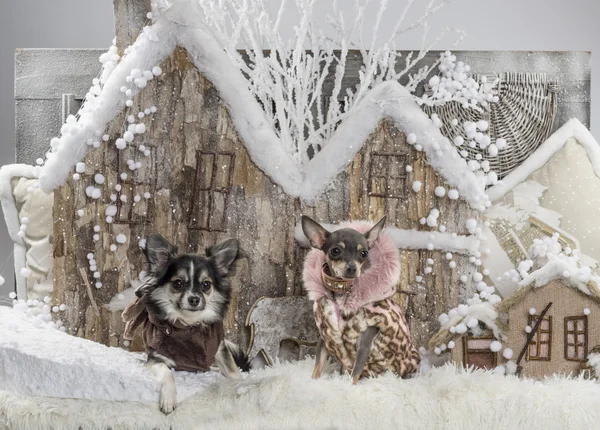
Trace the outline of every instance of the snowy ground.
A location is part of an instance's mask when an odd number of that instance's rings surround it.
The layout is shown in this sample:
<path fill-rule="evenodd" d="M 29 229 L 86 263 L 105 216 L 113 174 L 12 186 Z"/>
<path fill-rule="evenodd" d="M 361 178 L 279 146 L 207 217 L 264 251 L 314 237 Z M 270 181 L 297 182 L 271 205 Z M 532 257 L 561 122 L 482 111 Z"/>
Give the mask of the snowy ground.
<path fill-rule="evenodd" d="M 158 385 L 143 366 L 145 358 L 142 354 L 131 353 L 119 348 L 110 348 L 94 342 L 72 336 L 51 328 L 36 328 L 30 320 L 26 319 L 25 315 L 7 307 L 0 306 L 0 389 L 25 395 L 107 400 L 158 402 Z M 182 400 L 199 391 L 209 383 L 222 377 L 217 373 L 201 374 L 193 374 L 185 372 L 176 372 L 179 399 Z"/>
<path fill-rule="evenodd" d="M 349 377 L 331 374 L 317 381 L 311 379 L 312 360 L 279 365 L 250 373 L 238 381 L 227 380 L 214 373 L 199 375 L 179 373 L 177 377 L 180 404 L 174 413 L 166 417 L 157 409 L 156 384 L 144 372 L 142 356 L 70 336 L 56 330 L 37 328 L 12 309 L 0 306 L 0 428 L 21 429 L 55 428 L 66 429 L 164 429 L 174 428 L 247 429 L 330 428 L 456 429 L 598 429 L 600 421 L 600 385 L 595 382 L 557 377 L 542 381 L 524 380 L 483 371 L 469 372 L 449 366 L 434 369 L 424 376 L 402 381 L 390 374 L 374 379 L 364 380 L 352 387 Z"/>
<path fill-rule="evenodd" d="M 390 375 L 363 381 L 353 387 L 348 376 L 329 375 L 318 381 L 311 380 L 312 361 L 308 360 L 274 367 L 252 373 L 241 381 L 219 380 L 180 404 L 173 414 L 164 416 L 154 404 L 28 397 L 0 391 L 0 422 L 15 430 L 45 428 L 76 429 L 80 427 L 88 429 L 212 429 L 400 429 L 486 430 L 491 429 L 598 430 L 600 421 L 600 386 L 592 382 L 558 378 L 543 382 L 525 381 L 486 372 L 463 372 L 449 366 L 433 370 L 427 376 L 410 380 L 402 380 Z"/>

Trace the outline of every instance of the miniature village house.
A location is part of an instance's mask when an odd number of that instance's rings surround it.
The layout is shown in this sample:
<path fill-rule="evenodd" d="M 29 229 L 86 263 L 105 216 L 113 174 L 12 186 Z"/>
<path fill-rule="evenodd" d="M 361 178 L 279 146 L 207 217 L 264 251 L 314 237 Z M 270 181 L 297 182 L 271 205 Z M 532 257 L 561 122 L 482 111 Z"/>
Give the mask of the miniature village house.
<path fill-rule="evenodd" d="M 202 253 L 204 248 L 227 238 L 238 238 L 249 259 L 240 263 L 233 284 L 233 301 L 226 322 L 227 337 L 248 346 L 249 328 L 244 325 L 253 304 L 262 297 L 303 296 L 301 273 L 306 244 L 294 233 L 302 213 L 332 225 L 348 219 L 377 220 L 386 215 L 390 233 L 401 249 L 402 272 L 397 299 L 406 311 L 416 344 L 423 345 L 438 325 L 433 317 L 463 300 L 464 291 L 470 291 L 470 274 L 476 269 L 469 257 L 478 249 L 465 224 L 468 218 L 476 222 L 485 199 L 483 184 L 402 87 L 394 81 L 373 92 L 364 109 L 338 126 L 338 137 L 313 157 L 305 171 L 297 174 L 269 141 L 259 141 L 268 132 L 252 129 L 256 122 L 244 109 L 261 108 L 251 96 L 244 99 L 245 87 L 229 89 L 209 77 L 215 71 L 203 67 L 203 61 L 221 64 L 220 51 L 203 51 L 202 40 L 191 29 L 188 37 L 178 40 L 159 63 L 162 73 L 147 82 L 147 86 L 132 98 L 131 106 L 118 105 L 118 112 L 105 131 L 108 141 L 98 148 L 91 148 L 76 170 L 64 171 L 65 183 L 54 183 L 53 160 L 49 160 L 41 177 L 42 188 L 55 189 L 54 221 L 55 299 L 67 305 L 65 324 L 72 333 L 112 346 L 122 345 L 123 325 L 119 311 L 110 306 L 144 268 L 143 239 L 151 233 L 160 233 L 178 246 L 180 252 Z M 117 46 L 122 52 L 140 27 L 140 5 L 129 8 L 117 7 Z M 144 132 L 120 150 L 118 141 L 132 116 L 153 106 L 159 106 L 144 117 Z M 348 123 L 364 123 L 365 131 L 356 134 Z M 397 103 L 372 103 L 378 99 L 398 99 Z M 93 196 L 90 187 L 102 188 L 101 196 Z M 436 223 L 423 223 L 434 210 Z M 407 135 L 414 135 L 419 145 L 407 141 Z M 144 51 L 143 42 L 134 53 Z M 243 107 L 234 101 L 242 97 Z M 467 273 L 469 281 L 459 281 Z"/>
<path fill-rule="evenodd" d="M 588 354 L 600 343 L 600 322 L 597 317 L 600 307 L 600 291 L 596 283 L 597 277 L 584 283 L 578 279 L 581 268 L 549 262 L 533 272 L 522 281 L 519 289 L 495 307 L 488 302 L 471 306 L 468 315 L 480 315 L 479 324 L 463 333 L 457 334 L 443 329 L 432 338 L 430 346 L 437 347 L 442 344 L 449 349 L 450 360 L 467 366 L 491 369 L 504 364 L 508 372 L 511 362 L 513 372 L 518 366 L 520 374 L 527 377 L 540 378 L 554 374 L 568 374 L 577 375 L 588 358 Z M 483 315 L 492 318 L 487 320 Z"/>
<path fill-rule="evenodd" d="M 523 375 L 539 378 L 555 373 L 578 374 L 583 362 L 587 361 L 588 353 L 600 343 L 600 321 L 598 317 L 600 310 L 600 291 L 594 282 L 587 283 L 588 290 L 584 292 L 562 279 L 555 279 L 542 286 L 530 285 L 519 290 L 499 305 L 499 312 L 506 315 L 509 328 L 506 332 L 506 346 L 510 348 L 517 354 L 525 347 L 528 334 L 524 327 L 534 327 L 543 309 L 551 303 L 538 328 L 527 348 L 523 359 L 520 363 Z"/>

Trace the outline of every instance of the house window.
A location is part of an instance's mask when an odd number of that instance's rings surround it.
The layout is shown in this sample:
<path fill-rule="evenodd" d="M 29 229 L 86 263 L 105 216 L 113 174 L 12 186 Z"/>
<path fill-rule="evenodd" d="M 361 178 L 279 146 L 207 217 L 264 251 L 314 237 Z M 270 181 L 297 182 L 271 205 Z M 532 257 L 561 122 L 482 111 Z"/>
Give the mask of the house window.
<path fill-rule="evenodd" d="M 545 317 L 541 322 L 534 336 L 529 345 L 528 352 L 528 360 L 551 361 L 552 319 L 552 317 Z M 529 315 L 529 326 L 533 328 L 538 320 L 539 315 Z"/>
<path fill-rule="evenodd" d="M 368 190 L 369 196 L 401 199 L 407 197 L 407 174 L 406 170 L 407 158 L 406 154 L 372 152 L 370 159 L 368 181 Z"/>
<path fill-rule="evenodd" d="M 113 192 L 117 198 L 113 204 L 117 206 L 117 212 L 114 218 L 114 224 L 135 224 L 141 222 L 150 223 L 153 221 L 154 209 L 154 198 L 147 199 L 143 197 L 147 192 L 152 196 L 156 189 L 157 174 L 156 151 L 156 146 L 147 144 L 146 145 L 151 154 L 147 157 L 143 156 L 136 145 L 132 144 L 126 148 L 117 152 L 117 160 L 118 166 L 117 183 L 120 187 Z M 128 160 L 138 161 L 142 162 L 143 168 L 132 170 L 129 167 Z M 124 172 L 127 176 L 120 176 Z"/>
<path fill-rule="evenodd" d="M 189 228 L 198 230 L 217 231 L 225 231 L 226 223 L 226 215 L 235 164 L 235 154 L 226 152 L 210 152 L 198 151 L 192 206 L 192 211 Z"/>
<path fill-rule="evenodd" d="M 565 335 L 564 346 L 565 344 L 565 359 L 572 361 L 583 361 L 587 355 L 587 351 L 588 347 L 587 342 L 587 316 L 579 316 L 575 317 L 567 317 L 564 319 L 565 329 L 564 331 Z"/>
<path fill-rule="evenodd" d="M 491 337 L 465 337 L 463 339 L 464 363 L 469 366 L 473 366 L 476 368 L 484 368 L 491 369 L 497 367 L 497 354 L 491 351 L 490 346 L 494 339 Z"/>

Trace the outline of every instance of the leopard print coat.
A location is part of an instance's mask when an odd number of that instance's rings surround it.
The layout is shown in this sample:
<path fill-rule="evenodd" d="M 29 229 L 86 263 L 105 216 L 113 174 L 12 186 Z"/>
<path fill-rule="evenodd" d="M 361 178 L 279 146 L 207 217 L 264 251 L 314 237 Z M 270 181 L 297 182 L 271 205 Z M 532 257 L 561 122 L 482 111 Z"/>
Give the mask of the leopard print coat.
<path fill-rule="evenodd" d="M 340 314 L 336 309 L 336 305 L 331 299 L 323 298 L 314 303 L 314 314 L 317 327 L 328 351 L 338 359 L 342 366 L 342 371 L 351 373 L 356 359 L 357 345 L 361 334 L 370 326 L 378 327 L 379 331 L 373 342 L 370 355 L 361 377 L 381 375 L 389 370 L 402 377 L 418 371 L 420 360 L 420 356 L 417 350 L 411 343 L 408 325 L 400 308 L 390 299 L 384 299 L 368 305 L 348 314 Z"/>
<path fill-rule="evenodd" d="M 325 256 L 321 250 L 313 249 L 309 252 L 304 264 L 303 280 L 310 299 L 314 301 L 313 308 L 316 324 L 328 352 L 339 360 L 344 371 L 351 371 L 356 358 L 357 345 L 361 335 L 368 326 L 375 326 L 380 330 L 375 338 L 362 377 L 379 375 L 389 371 L 403 377 L 418 371 L 420 362 L 420 355 L 411 341 L 409 328 L 401 309 L 391 298 L 395 294 L 400 275 L 399 252 L 390 237 L 383 231 L 369 253 L 371 267 L 355 281 L 349 294 L 334 294 L 324 287 L 321 274 Z M 341 224 L 339 228 L 353 228 L 362 233 L 367 231 L 374 225 L 364 221 Z"/>

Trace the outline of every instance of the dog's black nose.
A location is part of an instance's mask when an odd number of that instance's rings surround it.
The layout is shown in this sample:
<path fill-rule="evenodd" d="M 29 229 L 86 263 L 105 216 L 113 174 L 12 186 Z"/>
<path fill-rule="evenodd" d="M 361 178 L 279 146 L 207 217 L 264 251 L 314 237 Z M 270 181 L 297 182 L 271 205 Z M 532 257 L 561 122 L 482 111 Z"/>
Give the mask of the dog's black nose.
<path fill-rule="evenodd" d="M 193 307 L 197 307 L 200 302 L 200 298 L 196 296 L 190 296 L 188 299 L 189 304 Z"/>
<path fill-rule="evenodd" d="M 352 276 L 356 275 L 357 269 L 356 265 L 348 265 L 346 269 L 346 273 L 348 276 Z"/>

